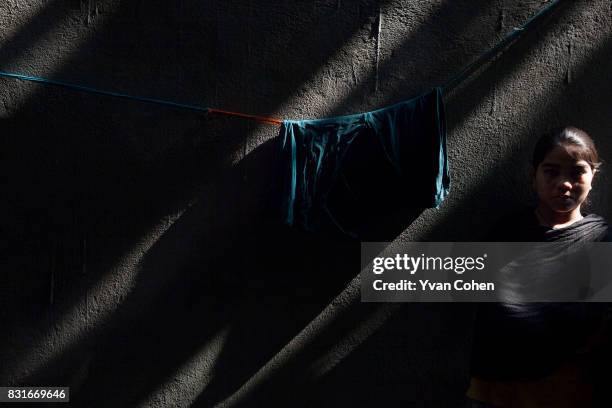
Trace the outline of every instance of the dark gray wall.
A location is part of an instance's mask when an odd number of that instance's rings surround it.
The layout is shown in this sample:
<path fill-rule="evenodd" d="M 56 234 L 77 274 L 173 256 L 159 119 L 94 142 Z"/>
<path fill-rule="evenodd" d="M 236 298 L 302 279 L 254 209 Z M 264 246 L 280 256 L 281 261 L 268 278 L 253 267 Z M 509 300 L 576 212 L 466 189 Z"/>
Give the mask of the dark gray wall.
<path fill-rule="evenodd" d="M 273 223 L 276 185 L 275 127 L 0 78 L 0 148 L 2 191 L 0 306 L 0 385 L 71 385 L 74 406 L 334 406 L 367 406 L 458 407 L 468 382 L 473 306 L 448 304 L 368 305 L 359 303 L 359 249 L 355 244 L 283 230 Z M 132 94 L 279 117 L 311 118 L 369 110 L 412 97 L 443 82 L 543 6 L 540 0 L 357 1 L 319 0 L 291 2 L 235 1 L 3 0 L 0 4 L 0 68 Z M 532 199 L 526 164 L 535 139 L 544 129 L 570 123 L 588 130 L 597 141 L 604 160 L 612 166 L 612 84 L 612 4 L 609 0 L 565 1 L 553 16 L 447 97 L 452 192 L 441 208 L 402 218 L 388 240 L 477 240 L 501 214 Z M 596 181 L 590 209 L 612 219 L 611 173 L 606 166 Z"/>

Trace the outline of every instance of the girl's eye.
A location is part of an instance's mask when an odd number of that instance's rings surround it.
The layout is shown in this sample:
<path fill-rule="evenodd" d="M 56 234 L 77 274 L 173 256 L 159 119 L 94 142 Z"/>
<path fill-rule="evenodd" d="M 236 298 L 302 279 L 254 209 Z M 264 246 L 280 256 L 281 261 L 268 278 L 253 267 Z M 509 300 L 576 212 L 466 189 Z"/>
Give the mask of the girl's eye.
<path fill-rule="evenodd" d="M 558 175 L 558 171 L 553 169 L 546 169 L 543 171 L 545 175 L 550 177 L 554 177 Z"/>

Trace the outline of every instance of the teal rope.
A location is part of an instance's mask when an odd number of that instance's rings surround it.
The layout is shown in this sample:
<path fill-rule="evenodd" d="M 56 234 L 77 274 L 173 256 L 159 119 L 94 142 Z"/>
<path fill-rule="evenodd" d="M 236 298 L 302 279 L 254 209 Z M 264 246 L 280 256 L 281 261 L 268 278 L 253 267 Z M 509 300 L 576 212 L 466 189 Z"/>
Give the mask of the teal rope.
<path fill-rule="evenodd" d="M 38 77 L 0 71 L 0 77 L 13 78 L 28 81 L 58 86 L 79 91 L 84 92 L 126 99 L 143 102 L 156 104 L 178 108 L 201 112 L 208 112 L 209 108 L 198 106 L 178 103 L 170 101 L 144 97 L 134 96 L 121 93 L 102 90 L 74 84 L 65 82 Z"/>
<path fill-rule="evenodd" d="M 479 67 L 501 51 L 501 50 L 517 40 L 522 34 L 530 28 L 538 21 L 551 12 L 562 0 L 553 0 L 546 6 L 528 20 L 521 26 L 512 30 L 505 38 L 488 51 L 484 53 L 478 58 L 441 86 L 442 92 L 445 93 L 452 88 L 465 79 Z M 27 81 L 53 85 L 84 92 L 127 99 L 143 102 L 156 104 L 195 111 L 209 113 L 210 108 L 145 97 L 134 96 L 116 92 L 106 91 L 70 83 L 38 77 L 0 71 L 0 77 L 14 78 Z"/>
<path fill-rule="evenodd" d="M 542 8 L 521 26 L 512 30 L 505 38 L 488 51 L 484 53 L 474 61 L 468 65 L 457 74 L 445 83 L 442 87 L 444 93 L 453 88 L 468 77 L 479 67 L 496 55 L 503 49 L 513 43 L 525 32 L 529 29 L 537 22 L 552 11 L 562 0 L 554 0 Z"/>

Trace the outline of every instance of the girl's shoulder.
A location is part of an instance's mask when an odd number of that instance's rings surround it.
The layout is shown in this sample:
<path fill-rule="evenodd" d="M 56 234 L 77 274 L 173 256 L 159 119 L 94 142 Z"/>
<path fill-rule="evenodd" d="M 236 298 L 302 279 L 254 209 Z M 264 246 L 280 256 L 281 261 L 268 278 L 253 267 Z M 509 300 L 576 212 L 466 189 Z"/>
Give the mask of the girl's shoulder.
<path fill-rule="evenodd" d="M 583 223 L 590 224 L 592 228 L 596 228 L 598 231 L 602 231 L 598 234 L 599 238 L 595 241 L 608 242 L 612 242 L 612 229 L 603 217 L 596 214 L 590 213 L 583 218 Z"/>

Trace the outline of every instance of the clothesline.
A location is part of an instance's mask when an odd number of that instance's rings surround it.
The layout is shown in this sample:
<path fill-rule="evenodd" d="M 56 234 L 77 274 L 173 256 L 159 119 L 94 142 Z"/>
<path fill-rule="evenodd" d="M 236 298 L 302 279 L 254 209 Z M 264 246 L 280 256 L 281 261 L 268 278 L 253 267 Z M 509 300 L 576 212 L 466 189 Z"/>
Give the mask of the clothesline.
<path fill-rule="evenodd" d="M 218 114 L 236 117 L 253 120 L 263 123 L 278 125 L 282 124 L 283 120 L 275 118 L 248 114 L 223 110 L 212 108 L 208 108 L 208 113 Z"/>
<path fill-rule="evenodd" d="M 193 105 L 179 103 L 171 101 L 145 97 L 136 96 L 110 91 L 102 90 L 98 89 L 66 82 L 39 77 L 0 71 L 0 77 L 4 77 L 45 84 L 48 85 L 53 85 L 75 90 L 89 93 L 115 97 L 133 100 L 141 102 L 152 103 L 177 108 L 184 109 L 206 113 L 211 113 L 230 116 L 243 118 L 257 121 L 265 123 L 278 125 L 282 123 L 281 119 L 267 117 L 247 114 Z"/>
<path fill-rule="evenodd" d="M 10 78 L 56 86 L 83 92 L 132 100 L 141 102 L 157 104 L 175 108 L 190 110 L 210 114 L 216 114 L 252 120 L 262 123 L 274 125 L 282 125 L 283 119 L 255 115 L 187 104 L 147 97 L 135 96 L 123 93 L 103 90 L 67 82 L 11 72 L 0 71 L 0 77 Z M 541 9 L 521 26 L 514 29 L 493 47 L 469 64 L 457 74 L 440 87 L 446 93 L 467 78 L 477 69 L 505 48 L 510 46 L 525 32 L 553 10 L 562 0 L 553 0 Z"/>
<path fill-rule="evenodd" d="M 493 47 L 481 55 L 471 63 L 464 68 L 456 75 L 449 80 L 441 87 L 445 93 L 460 83 L 472 74 L 476 70 L 496 55 L 506 47 L 510 46 L 525 32 L 534 26 L 539 21 L 551 12 L 562 0 L 554 0 L 542 8 L 522 25 L 514 28 L 499 42 Z"/>

